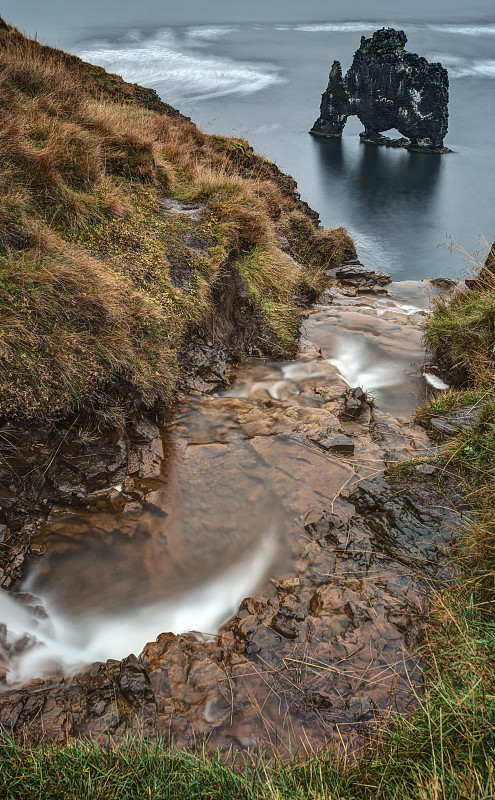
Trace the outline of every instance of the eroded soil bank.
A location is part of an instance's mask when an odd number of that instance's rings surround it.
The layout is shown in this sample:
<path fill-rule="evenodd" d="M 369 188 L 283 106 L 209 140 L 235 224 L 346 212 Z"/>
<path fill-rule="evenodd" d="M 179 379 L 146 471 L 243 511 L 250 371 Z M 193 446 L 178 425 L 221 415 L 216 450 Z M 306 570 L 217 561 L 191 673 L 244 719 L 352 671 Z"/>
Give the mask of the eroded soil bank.
<path fill-rule="evenodd" d="M 421 376 L 421 328 L 428 300 L 423 287 L 408 282 L 383 289 L 379 277 L 348 282 L 342 274 L 306 319 L 298 359 L 292 363 L 252 359 L 224 389 L 225 364 L 208 341 L 198 344 L 192 357 L 205 364 L 198 393 L 187 398 L 166 428 L 147 422 L 136 423 L 128 434 L 103 443 L 68 431 L 57 466 L 49 518 L 32 519 L 19 533 L 1 584 L 12 592 L 3 615 L 12 622 L 0 630 L 0 655 L 4 684 L 0 699 L 0 724 L 54 737 L 96 735 L 105 741 L 138 731 L 190 746 L 206 735 L 212 745 L 281 750 L 321 747 L 330 740 L 355 749 L 384 717 L 410 710 L 421 687 L 421 661 L 416 649 L 430 590 L 439 581 L 450 579 L 446 549 L 462 522 L 455 496 L 447 499 L 422 483 L 423 465 L 407 483 L 393 484 L 386 470 L 401 460 L 436 452 L 425 431 L 407 420 L 427 387 Z"/>

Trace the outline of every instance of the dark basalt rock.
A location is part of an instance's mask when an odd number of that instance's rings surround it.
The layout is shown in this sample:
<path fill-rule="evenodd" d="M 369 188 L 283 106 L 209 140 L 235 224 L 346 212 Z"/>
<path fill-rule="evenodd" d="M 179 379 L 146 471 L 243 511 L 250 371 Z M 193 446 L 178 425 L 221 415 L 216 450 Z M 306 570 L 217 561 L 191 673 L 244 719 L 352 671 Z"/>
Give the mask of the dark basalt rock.
<path fill-rule="evenodd" d="M 341 286 L 359 289 L 379 288 L 389 284 L 392 282 L 391 276 L 380 270 L 366 267 L 357 260 L 344 263 L 335 269 L 327 270 L 325 274 L 329 277 L 335 278 Z"/>
<path fill-rule="evenodd" d="M 452 412 L 446 412 L 440 416 L 434 417 L 430 419 L 430 426 L 441 433 L 448 435 L 454 435 L 460 431 L 464 431 L 475 425 L 483 410 L 484 404 L 480 404 L 466 405 Z"/>
<path fill-rule="evenodd" d="M 370 39 L 361 38 L 361 44 L 347 73 L 343 78 L 340 62 L 334 61 L 330 72 L 328 86 L 322 97 L 320 116 L 311 130 L 313 134 L 332 137 L 340 137 L 348 117 L 356 114 L 365 127 L 360 140 L 369 143 L 400 147 L 419 152 L 436 153 L 451 152 L 442 144 L 448 128 L 448 73 L 440 63 L 429 63 L 426 59 L 404 49 L 407 39 L 405 33 L 391 28 L 384 28 L 375 32 Z M 380 134 L 393 128 L 397 129 L 405 138 L 393 140 Z"/>
<path fill-rule="evenodd" d="M 317 134 L 332 137 L 340 137 L 345 126 L 348 117 L 353 113 L 344 82 L 340 62 L 334 61 L 329 75 L 329 79 L 327 89 L 322 96 L 322 100 L 320 108 L 320 117 L 316 122 L 311 132 Z"/>
<path fill-rule="evenodd" d="M 344 404 L 340 412 L 340 417 L 345 420 L 353 420 L 359 417 L 363 410 L 364 406 L 366 403 L 366 395 L 360 387 L 357 387 L 345 396 Z"/>
<path fill-rule="evenodd" d="M 350 455 L 354 453 L 355 445 L 351 438 L 343 434 L 339 434 L 333 437 L 322 439 L 318 443 L 323 449 L 332 453 L 346 454 Z"/>

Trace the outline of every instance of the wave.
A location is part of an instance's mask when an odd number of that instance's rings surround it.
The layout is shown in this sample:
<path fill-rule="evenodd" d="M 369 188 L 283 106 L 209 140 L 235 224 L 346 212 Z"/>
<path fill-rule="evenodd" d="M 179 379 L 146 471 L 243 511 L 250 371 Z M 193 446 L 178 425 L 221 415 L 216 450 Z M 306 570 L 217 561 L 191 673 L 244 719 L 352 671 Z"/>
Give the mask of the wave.
<path fill-rule="evenodd" d="M 294 26 L 293 30 L 305 32 L 348 32 L 375 31 L 379 27 L 378 23 L 362 22 L 348 22 L 344 23 L 325 23 L 305 25 L 300 25 Z M 281 25 L 279 29 L 283 29 Z"/>
<path fill-rule="evenodd" d="M 304 32 L 365 32 L 377 30 L 381 25 L 377 22 L 371 22 L 355 21 L 357 22 L 321 23 L 291 25 L 283 24 L 274 26 L 274 29 L 282 31 L 288 30 L 292 30 Z M 453 23 L 419 25 L 414 23 L 404 26 L 404 23 L 397 25 L 396 23 L 388 22 L 386 27 L 405 27 L 409 30 L 414 29 L 426 29 L 442 33 L 472 36 L 491 36 L 495 35 L 495 23 L 474 25 L 451 24 Z"/>
<path fill-rule="evenodd" d="M 235 62 L 226 58 L 199 55 L 197 50 L 189 53 L 170 30 L 163 30 L 151 38 L 140 40 L 135 32 L 131 40 L 122 40 L 116 43 L 104 42 L 92 42 L 77 48 L 76 54 L 84 60 L 100 65 L 110 72 L 119 74 L 126 80 L 155 88 L 168 102 L 175 103 L 191 102 L 235 93 L 247 95 L 284 81 L 276 67 L 270 64 L 258 64 Z"/>
<path fill-rule="evenodd" d="M 445 24 L 431 24 L 427 26 L 430 30 L 434 30 L 439 32 L 471 36 L 491 36 L 495 35 L 495 24 L 479 25 L 467 25 Z"/>
<path fill-rule="evenodd" d="M 495 78 L 495 60 L 486 60 L 477 62 L 472 66 L 467 74 L 482 77 Z"/>
<path fill-rule="evenodd" d="M 434 62 L 438 61 L 447 69 L 450 78 L 455 79 L 467 77 L 490 78 L 495 78 L 495 60 L 481 59 L 471 60 L 447 54 L 434 54 L 428 57 L 429 61 Z"/>
<path fill-rule="evenodd" d="M 218 27 L 207 27 L 189 28 L 186 32 L 186 36 L 189 38 L 196 39 L 217 40 L 223 36 L 238 32 L 240 27 L 216 26 Z"/>

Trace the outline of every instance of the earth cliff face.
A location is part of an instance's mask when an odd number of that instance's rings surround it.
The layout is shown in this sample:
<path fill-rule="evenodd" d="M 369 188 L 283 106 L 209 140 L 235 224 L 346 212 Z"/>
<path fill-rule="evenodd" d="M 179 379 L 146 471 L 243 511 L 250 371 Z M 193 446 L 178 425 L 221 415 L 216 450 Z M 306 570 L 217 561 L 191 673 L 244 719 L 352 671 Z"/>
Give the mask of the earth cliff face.
<path fill-rule="evenodd" d="M 407 38 L 403 31 L 385 28 L 375 32 L 370 39 L 361 38 L 361 43 L 350 68 L 344 78 L 339 61 L 334 61 L 329 77 L 328 88 L 322 96 L 320 116 L 314 125 L 311 133 L 327 136 L 340 136 L 348 117 L 356 114 L 365 127 L 361 137 L 365 142 L 402 146 L 418 151 L 438 153 L 449 152 L 442 144 L 448 128 L 448 72 L 438 63 L 429 63 L 426 59 L 404 50 Z M 390 140 L 379 133 L 395 128 L 408 139 Z"/>

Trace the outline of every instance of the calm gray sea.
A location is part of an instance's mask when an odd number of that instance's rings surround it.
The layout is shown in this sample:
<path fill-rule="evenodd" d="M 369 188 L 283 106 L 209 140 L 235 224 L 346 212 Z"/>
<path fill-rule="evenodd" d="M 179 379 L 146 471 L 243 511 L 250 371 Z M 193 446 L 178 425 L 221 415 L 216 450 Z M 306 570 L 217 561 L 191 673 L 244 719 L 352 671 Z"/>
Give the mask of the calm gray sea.
<path fill-rule="evenodd" d="M 208 0 L 142 0 L 130 3 L 125 0 L 42 0 L 3 0 L 0 13 L 11 23 L 46 42 L 67 49 L 128 79 L 151 87 L 207 131 L 244 136 L 259 150 L 296 178 L 302 195 L 320 214 L 324 225 L 345 225 L 354 236 L 362 261 L 390 272 L 398 280 L 440 275 L 458 276 L 466 266 L 458 252 L 451 255 L 442 243 L 459 242 L 469 253 L 479 249 L 480 234 L 490 241 L 495 237 L 494 206 L 495 166 L 494 126 L 495 122 L 495 10 L 491 0 L 419 0 L 415 3 L 354 0 L 348 2 L 277 0 Z M 450 125 L 446 143 L 455 153 L 442 156 L 423 155 L 363 145 L 358 141 L 359 121 L 349 121 L 341 141 L 311 138 L 307 132 L 318 115 L 320 99 L 332 61 L 337 57 L 347 69 L 361 37 L 384 25 L 404 28 L 409 40 L 408 48 L 445 65 L 451 77 Z"/>

